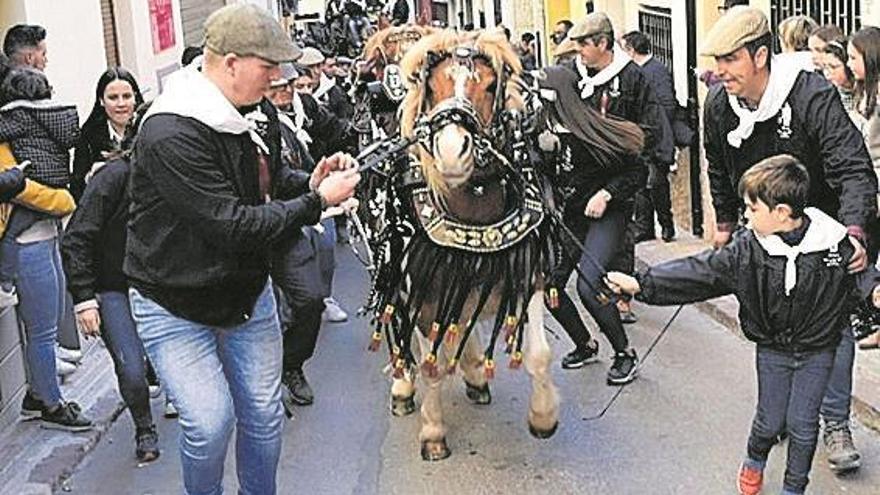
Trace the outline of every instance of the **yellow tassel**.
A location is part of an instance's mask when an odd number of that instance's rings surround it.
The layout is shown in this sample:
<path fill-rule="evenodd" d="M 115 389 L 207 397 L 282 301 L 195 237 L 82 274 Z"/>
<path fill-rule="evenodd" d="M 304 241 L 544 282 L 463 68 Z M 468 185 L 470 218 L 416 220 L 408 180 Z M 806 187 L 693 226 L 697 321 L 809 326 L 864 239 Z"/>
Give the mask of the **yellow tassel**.
<path fill-rule="evenodd" d="M 394 364 L 394 369 L 393 374 L 394 378 L 399 379 L 403 378 L 404 374 L 405 367 L 405 363 L 404 359 L 398 358 Z"/>
<path fill-rule="evenodd" d="M 452 345 L 457 341 L 459 330 L 458 324 L 453 323 L 448 327 L 446 335 L 446 340 L 447 344 Z"/>
<path fill-rule="evenodd" d="M 382 338 L 382 334 L 377 331 L 373 332 L 371 340 L 369 344 L 368 349 L 372 352 L 377 352 L 381 344 Z"/>
<path fill-rule="evenodd" d="M 550 309 L 557 309 L 559 306 L 559 293 L 557 287 L 551 287 L 549 290 L 549 305 Z"/>
<path fill-rule="evenodd" d="M 429 353 L 426 357 L 424 362 L 422 363 L 421 368 L 422 372 L 426 375 L 433 378 L 438 376 L 438 372 L 436 364 L 436 357 L 433 353 Z"/>
<path fill-rule="evenodd" d="M 449 375 L 455 374 L 457 365 L 457 360 L 453 357 L 454 358 L 450 358 L 447 364 L 446 369 L 447 374 L 451 374 Z"/>
<path fill-rule="evenodd" d="M 439 334 L 440 325 L 438 322 L 434 322 L 431 327 L 431 329 L 428 336 L 428 340 L 433 343 L 435 342 Z"/>
<path fill-rule="evenodd" d="M 380 318 L 380 323 L 385 324 L 390 324 L 395 308 L 392 304 L 387 304 Z"/>
<path fill-rule="evenodd" d="M 495 374 L 495 365 L 493 359 L 486 359 L 484 363 L 484 373 L 486 378 L 490 380 L 494 378 Z"/>
<path fill-rule="evenodd" d="M 522 364 L 523 356 L 521 351 L 517 351 L 513 353 L 513 354 L 509 362 L 508 367 L 511 369 L 519 369 Z"/>

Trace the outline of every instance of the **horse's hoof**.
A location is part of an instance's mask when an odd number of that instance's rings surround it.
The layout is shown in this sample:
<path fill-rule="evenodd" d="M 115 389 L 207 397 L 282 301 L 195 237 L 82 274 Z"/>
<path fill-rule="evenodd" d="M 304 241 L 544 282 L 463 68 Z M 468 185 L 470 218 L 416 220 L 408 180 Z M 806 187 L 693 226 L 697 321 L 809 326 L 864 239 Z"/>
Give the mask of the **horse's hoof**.
<path fill-rule="evenodd" d="M 488 383 L 486 383 L 481 386 L 476 386 L 469 383 L 465 382 L 466 388 L 466 396 L 474 403 L 480 405 L 486 405 L 490 404 L 492 399 Z"/>
<path fill-rule="evenodd" d="M 393 416 L 400 417 L 411 414 L 416 411 L 414 396 L 400 397 L 392 396 L 391 405 L 391 411 Z"/>
<path fill-rule="evenodd" d="M 540 430 L 536 428 L 529 422 L 529 430 L 530 434 L 536 438 L 541 439 L 546 439 L 552 437 L 556 432 L 558 428 L 559 423 L 557 420 L 550 429 L 544 430 Z"/>
<path fill-rule="evenodd" d="M 422 441 L 421 448 L 421 456 L 424 461 L 439 461 L 445 459 L 450 456 L 451 452 L 446 443 L 445 438 L 435 441 L 430 441 L 428 440 Z"/>

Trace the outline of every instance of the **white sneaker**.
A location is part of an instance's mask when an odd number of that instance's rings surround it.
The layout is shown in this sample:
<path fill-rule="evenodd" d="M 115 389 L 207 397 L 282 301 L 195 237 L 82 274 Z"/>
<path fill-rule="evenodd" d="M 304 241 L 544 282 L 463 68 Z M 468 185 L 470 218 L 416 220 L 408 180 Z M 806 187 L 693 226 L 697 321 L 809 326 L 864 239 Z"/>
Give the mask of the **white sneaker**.
<path fill-rule="evenodd" d="M 56 345 L 55 349 L 56 357 L 60 360 L 65 361 L 69 363 L 76 364 L 80 363 L 83 357 L 83 354 L 81 350 L 71 349 L 58 345 Z"/>
<path fill-rule="evenodd" d="M 179 413 L 170 400 L 166 397 L 164 412 L 164 417 L 171 419 L 179 417 Z"/>
<path fill-rule="evenodd" d="M 19 301 L 15 287 L 14 286 L 8 291 L 4 289 L 0 288 L 0 307 L 6 307 L 13 306 L 17 305 Z"/>
<path fill-rule="evenodd" d="M 337 301 L 333 297 L 324 298 L 325 308 L 323 315 L 324 319 L 332 323 L 345 322 L 348 318 L 347 313 L 342 309 Z"/>
<path fill-rule="evenodd" d="M 62 360 L 56 357 L 56 374 L 63 377 L 71 374 L 75 372 L 77 368 L 75 364 Z"/>

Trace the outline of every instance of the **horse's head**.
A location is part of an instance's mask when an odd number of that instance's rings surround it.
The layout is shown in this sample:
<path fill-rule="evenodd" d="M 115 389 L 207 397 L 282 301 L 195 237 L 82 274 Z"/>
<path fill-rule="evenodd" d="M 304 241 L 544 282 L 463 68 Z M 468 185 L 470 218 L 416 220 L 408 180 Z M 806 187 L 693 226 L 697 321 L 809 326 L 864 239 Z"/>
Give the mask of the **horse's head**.
<path fill-rule="evenodd" d="M 467 183 L 475 169 L 483 164 L 479 158 L 480 144 L 491 136 L 492 128 L 499 125 L 498 116 L 502 111 L 523 107 L 517 79 L 522 67 L 502 32 L 460 33 L 444 31 L 423 38 L 404 57 L 400 66 L 411 84 L 401 109 L 401 134 L 408 138 L 419 132 L 424 133 L 418 152 L 424 174 L 431 188 L 441 193 Z M 423 126 L 420 132 L 416 126 Z"/>

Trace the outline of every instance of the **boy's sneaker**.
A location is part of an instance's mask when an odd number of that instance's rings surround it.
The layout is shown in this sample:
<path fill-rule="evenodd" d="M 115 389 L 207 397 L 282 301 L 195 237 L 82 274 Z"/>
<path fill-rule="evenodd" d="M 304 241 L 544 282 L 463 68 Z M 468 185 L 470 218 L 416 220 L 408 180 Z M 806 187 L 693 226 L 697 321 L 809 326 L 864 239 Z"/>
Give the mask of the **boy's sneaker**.
<path fill-rule="evenodd" d="M 74 402 L 62 402 L 52 410 L 47 409 L 43 409 L 41 417 L 41 427 L 48 429 L 54 429 L 75 432 L 81 432 L 91 430 L 93 426 L 92 422 L 82 415 L 81 408 Z"/>
<path fill-rule="evenodd" d="M 738 493 L 741 495 L 758 495 L 761 491 L 763 483 L 763 471 L 757 468 L 751 467 L 743 463 L 740 468 L 737 481 Z"/>
<path fill-rule="evenodd" d="M 565 356 L 562 360 L 561 365 L 563 369 L 575 369 L 580 368 L 587 364 L 598 362 L 598 342 L 592 338 L 586 346 L 577 348 Z"/>
<path fill-rule="evenodd" d="M 837 474 L 857 470 L 860 466 L 860 454 L 854 445 L 848 420 L 841 422 L 826 422 L 823 433 L 823 441 L 827 454 L 829 466 L 832 471 Z"/>
<path fill-rule="evenodd" d="M 136 456 L 139 462 L 143 463 L 147 463 L 155 460 L 159 457 L 160 453 L 158 446 L 158 434 L 154 425 L 147 428 L 137 430 L 135 439 L 136 443 Z"/>
<path fill-rule="evenodd" d="M 73 349 L 66 348 L 56 344 L 55 349 L 56 358 L 63 361 L 73 364 L 79 364 L 83 358 L 83 354 L 81 350 Z"/>
<path fill-rule="evenodd" d="M 332 323 L 345 322 L 348 318 L 347 314 L 335 299 L 331 297 L 324 298 L 325 308 L 323 314 L 324 319 Z"/>
<path fill-rule="evenodd" d="M 637 377 L 638 358 L 634 349 L 630 349 L 615 354 L 613 363 L 607 375 L 607 385 L 624 385 L 633 381 Z"/>
<path fill-rule="evenodd" d="M 28 390 L 25 395 L 22 402 L 20 414 L 21 419 L 26 421 L 31 420 L 38 419 L 41 417 L 44 407 L 43 403 L 33 396 L 30 390 Z"/>
<path fill-rule="evenodd" d="M 6 307 L 13 306 L 17 305 L 19 301 L 15 287 L 14 286 L 9 289 L 5 289 L 0 286 L 0 307 Z"/>
<path fill-rule="evenodd" d="M 179 417 L 179 413 L 171 401 L 166 397 L 165 405 L 163 415 L 165 418 L 172 419 Z"/>

